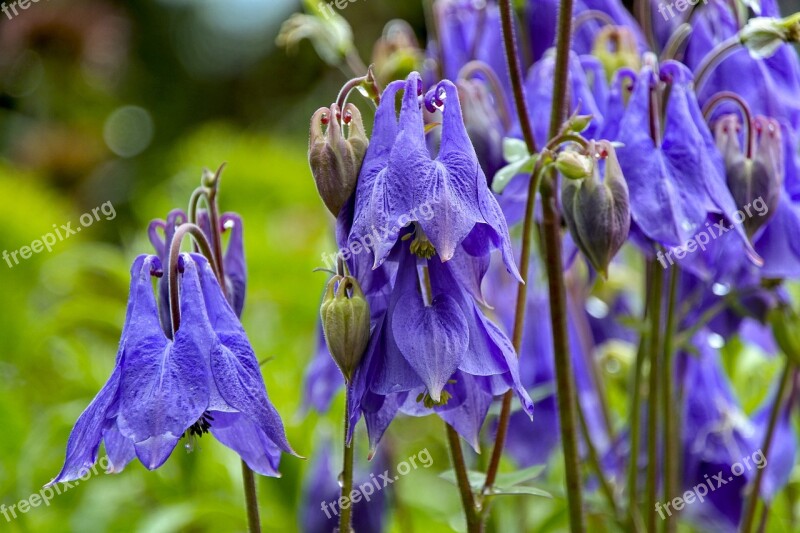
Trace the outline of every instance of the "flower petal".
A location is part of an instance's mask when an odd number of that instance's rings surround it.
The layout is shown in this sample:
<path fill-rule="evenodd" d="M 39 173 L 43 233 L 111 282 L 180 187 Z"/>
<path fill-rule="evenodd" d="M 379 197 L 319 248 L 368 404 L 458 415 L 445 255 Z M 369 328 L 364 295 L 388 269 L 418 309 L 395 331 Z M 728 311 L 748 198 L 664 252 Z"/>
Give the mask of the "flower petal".
<path fill-rule="evenodd" d="M 275 443 L 247 416 L 241 413 L 231 413 L 212 411 L 213 421 L 210 431 L 220 442 L 237 453 L 255 473 L 271 477 L 281 477 L 278 469 L 281 451 Z"/>

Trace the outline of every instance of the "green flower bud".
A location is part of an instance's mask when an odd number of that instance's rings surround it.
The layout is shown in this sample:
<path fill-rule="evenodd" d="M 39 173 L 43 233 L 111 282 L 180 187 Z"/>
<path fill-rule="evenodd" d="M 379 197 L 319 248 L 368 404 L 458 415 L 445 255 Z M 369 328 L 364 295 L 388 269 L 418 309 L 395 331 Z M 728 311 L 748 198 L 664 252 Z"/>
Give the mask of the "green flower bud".
<path fill-rule="evenodd" d="M 591 156 L 585 155 L 573 150 L 566 150 L 558 153 L 555 163 L 557 170 L 565 177 L 571 179 L 583 179 L 592 175 L 594 171 L 594 161 Z"/>
<path fill-rule="evenodd" d="M 356 279 L 350 276 L 342 276 L 336 275 L 329 281 L 320 310 L 321 319 L 324 335 L 328 349 L 344 377 L 346 382 L 350 383 L 354 372 L 361 360 L 368 344 L 370 333 L 370 312 L 369 305 Z"/>
<path fill-rule="evenodd" d="M 737 115 L 722 115 L 715 125 L 716 144 L 723 157 L 726 173 L 728 188 L 740 209 L 753 205 L 759 216 L 749 216 L 742 221 L 746 233 L 751 237 L 771 219 L 778 207 L 779 199 L 783 190 L 784 174 L 783 147 L 780 125 L 774 119 L 758 116 L 754 118 L 750 129 L 754 138 L 751 142 L 745 134 L 746 143 L 750 142 L 751 146 L 746 151 L 742 151 L 739 140 L 740 123 Z"/>
<path fill-rule="evenodd" d="M 782 19 L 766 17 L 757 17 L 751 18 L 738 34 L 741 42 L 749 51 L 752 56 L 758 58 L 767 58 L 772 56 L 782 44 L 789 42 L 798 42 L 800 38 L 800 13 Z"/>
<path fill-rule="evenodd" d="M 612 144 L 607 141 L 593 141 L 589 147 L 589 154 L 600 159 L 605 159 L 605 177 L 601 182 L 599 170 L 600 164 L 595 161 L 591 174 L 583 180 L 564 180 L 561 193 L 563 212 L 570 232 L 576 244 L 596 270 L 605 277 L 610 262 L 627 239 L 630 227 L 629 192 Z"/>
<path fill-rule="evenodd" d="M 343 114 L 339 112 L 338 104 L 332 104 L 330 108 L 320 108 L 314 114 L 311 121 L 308 158 L 317 189 L 326 206 L 334 216 L 338 216 L 341 209 L 355 189 L 363 160 L 368 144 L 368 139 L 364 130 L 360 113 L 354 105 L 347 103 Z M 345 136 L 342 125 L 348 126 L 349 135 Z M 328 129 L 322 129 L 326 124 Z"/>
<path fill-rule="evenodd" d="M 784 304 L 780 304 L 768 313 L 767 319 L 772 329 L 773 335 L 780 349 L 796 364 L 800 364 L 800 318 L 797 314 L 789 305 Z"/>
<path fill-rule="evenodd" d="M 384 87 L 393 80 L 405 79 L 412 71 L 421 71 L 425 53 L 421 49 L 414 31 L 408 22 L 398 19 L 389 21 L 384 28 L 382 36 L 375 44 L 373 51 L 372 61 L 375 66 L 375 75 L 380 86 Z"/>
<path fill-rule="evenodd" d="M 622 26 L 604 26 L 598 33 L 595 39 L 592 53 L 602 64 L 608 80 L 610 83 L 618 69 L 627 67 L 637 71 L 641 68 L 641 62 L 636 37 L 630 29 Z"/>

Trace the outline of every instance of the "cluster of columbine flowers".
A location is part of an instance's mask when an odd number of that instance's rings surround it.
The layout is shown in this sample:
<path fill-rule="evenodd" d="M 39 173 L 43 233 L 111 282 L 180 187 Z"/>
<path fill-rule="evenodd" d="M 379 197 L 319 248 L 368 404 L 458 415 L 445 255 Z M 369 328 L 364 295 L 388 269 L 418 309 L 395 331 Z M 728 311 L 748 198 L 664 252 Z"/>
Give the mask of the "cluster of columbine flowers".
<path fill-rule="evenodd" d="M 481 531 L 494 496 L 499 456 L 504 450 L 522 467 L 546 462 L 560 441 L 563 450 L 571 530 L 584 530 L 584 489 L 601 491 L 609 518 L 627 529 L 655 531 L 657 506 L 760 449 L 770 466 L 738 476 L 690 515 L 701 528 L 751 531 L 760 499 L 769 504 L 787 482 L 798 448 L 790 416 L 798 395 L 799 321 L 785 282 L 800 278 L 798 159 L 800 63 L 788 43 L 800 40 L 800 18 L 780 19 L 774 0 L 753 4 L 712 0 L 666 22 L 652 16 L 654 1 L 642 3 L 636 19 L 616 0 L 530 1 L 524 9 L 528 50 L 519 53 L 510 2 L 435 1 L 435 31 L 424 53 L 406 24 L 392 22 L 374 50 L 375 69 L 362 68 L 342 17 L 299 15 L 288 21 L 279 40 L 288 44 L 309 35 L 326 60 L 368 73 L 346 84 L 336 102 L 312 114 L 309 161 L 320 195 L 336 221 L 336 240 L 341 249 L 366 248 L 341 258 L 326 287 L 320 311 L 324 344 L 309 371 L 309 402 L 325 410 L 343 377 L 347 397 L 341 494 L 347 498 L 353 487 L 353 434 L 363 416 L 373 454 L 396 415 L 437 415 L 444 421 L 469 531 Z M 267 398 L 260 367 L 240 323 L 246 281 L 240 216 L 217 213 L 218 173 L 205 175 L 186 212 L 174 211 L 148 231 L 157 253 L 138 257 L 133 264 L 129 303 L 115 368 L 107 384 L 79 418 L 69 440 L 64 468 L 52 482 L 71 481 L 96 462 L 99 445 L 104 442 L 113 472 L 137 457 L 149 470 L 161 466 L 181 440 L 191 441 L 209 432 L 242 457 L 252 519 L 252 472 L 276 476 L 281 452 L 292 453 L 279 416 Z M 721 363 L 719 347 L 735 337 L 787 356 L 777 385 L 752 417 L 743 412 Z M 596 358 L 605 342 L 638 344 L 629 384 L 630 409 L 621 425 L 609 408 Z M 491 404 L 504 397 L 483 488 L 476 490 L 469 478 L 458 436 L 478 451 Z M 655 259 L 685 246 L 695 234 L 713 226 L 721 235 L 700 254 L 681 254 L 666 274 Z M 641 296 L 629 286 L 613 292 L 605 282 L 640 258 L 647 264 Z M 368 139 L 358 107 L 346 101 L 355 88 L 375 102 L 375 121 Z M 362 510 L 356 531 L 380 529 L 381 518 Z M 737 211 L 759 200 L 766 208 L 759 216 L 737 221 Z M 523 222 L 519 261 L 508 228 Z M 352 508 L 341 506 L 339 530 L 351 530 Z M 600 483 L 583 486 L 581 456 Z M 621 318 L 642 312 L 642 327 L 635 331 Z M 195 239 L 195 253 L 180 253 L 186 235 Z M 534 227 L 542 237 L 541 250 L 530 251 Z M 233 232 L 223 253 L 221 233 L 230 228 Z M 416 217 L 422 206 L 435 206 L 431 216 Z M 523 81 L 521 57 L 533 60 Z M 675 531 L 677 515 L 669 515 L 665 529 Z M 152 276 L 160 277 L 156 299 Z"/>
<path fill-rule="evenodd" d="M 336 235 L 342 249 L 426 201 L 437 207 L 432 220 L 414 220 L 341 262 L 323 302 L 346 298 L 350 320 L 322 312 L 325 341 L 308 372 L 308 404 L 325 411 L 339 383 L 330 355 L 346 378 L 349 431 L 363 415 L 373 451 L 395 415 L 438 415 L 477 450 L 490 403 L 512 389 L 523 409 L 507 414 L 505 400 L 494 440 L 522 467 L 546 462 L 561 440 L 565 455 L 571 526 L 575 532 L 584 528 L 580 477 L 577 456 L 589 462 L 612 519 L 630 530 L 656 530 L 656 502 L 667 501 L 760 448 L 772 465 L 738 478 L 689 515 L 700 528 L 751 531 L 759 499 L 769 503 L 787 482 L 798 446 L 789 415 L 796 399 L 799 322 L 784 285 L 800 277 L 800 250 L 792 238 L 800 228 L 800 209 L 797 205 L 800 63 L 789 43 L 800 39 L 799 16 L 781 19 L 774 0 L 759 3 L 709 1 L 665 22 L 657 14 L 657 1 L 641 3 L 634 17 L 617 0 L 531 1 L 523 8 L 527 51 L 517 50 L 508 2 L 434 1 L 434 26 L 426 52 L 406 24 L 393 20 L 375 48 L 369 74 L 343 89 L 339 102 L 312 117 L 310 164 L 322 198 L 337 220 Z M 734 337 L 786 356 L 785 368 L 772 391 L 753 415 L 744 413 L 721 363 L 719 348 Z M 632 395 L 623 430 L 608 407 L 598 361 L 602 347 L 621 342 L 635 346 L 628 389 Z M 310 36 L 329 64 L 360 65 L 346 32 L 319 31 Z M 352 103 L 341 116 L 343 97 L 356 85 L 378 103 L 370 140 Z M 345 22 L 298 15 L 285 25 L 280 41 L 288 45 L 309 34 L 308 27 L 348 29 Z M 644 289 L 603 287 L 603 279 L 636 266 L 636 255 L 646 263 Z M 464 501 L 468 530 L 478 532 L 486 489 L 491 487 L 488 473 L 484 492 Z M 524 222 L 521 264 L 529 267 L 518 272 L 507 227 Z M 688 244 L 698 232 L 715 229 L 719 236 L 700 253 L 685 254 Z M 560 213 L 558 258 L 548 246 L 548 209 Z M 540 228 L 545 244 L 529 258 L 525 254 L 533 225 Z M 525 56 L 533 60 L 526 77 L 515 81 L 515 70 Z M 666 273 L 655 258 L 678 251 L 673 267 Z M 755 203 L 765 207 L 743 219 L 736 213 Z M 552 390 L 536 400 L 533 420 L 529 391 Z M 625 319 L 642 312 L 641 334 Z M 346 342 L 340 331 L 355 332 L 359 341 Z M 669 532 L 676 529 L 677 513 L 665 522 Z M 489 258 L 498 249 L 504 270 Z M 558 376 L 564 362 L 572 364 L 567 376 Z M 541 118 L 561 115 L 555 126 Z M 562 407 L 574 393 L 573 409 Z M 551 328 L 538 318 L 550 314 Z M 513 309 L 515 293 L 525 298 Z M 617 258 L 626 243 L 631 252 Z"/>

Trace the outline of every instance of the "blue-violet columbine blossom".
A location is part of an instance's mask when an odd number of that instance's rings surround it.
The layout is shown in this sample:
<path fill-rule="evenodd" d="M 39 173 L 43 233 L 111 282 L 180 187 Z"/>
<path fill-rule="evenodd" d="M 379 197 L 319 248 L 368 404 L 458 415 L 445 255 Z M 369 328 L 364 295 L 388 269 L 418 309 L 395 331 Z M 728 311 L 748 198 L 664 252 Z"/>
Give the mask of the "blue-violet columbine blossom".
<path fill-rule="evenodd" d="M 134 261 L 126 318 L 114 369 L 109 380 L 78 419 L 69 439 L 64 467 L 51 483 L 75 480 L 96 462 L 100 442 L 104 441 L 112 472 L 119 472 L 136 456 L 148 470 L 163 465 L 182 437 L 192 438 L 210 431 L 220 442 L 237 452 L 253 471 L 263 475 L 276 476 L 281 451 L 292 453 L 279 415 L 268 399 L 258 362 L 241 324 L 226 299 L 207 260 L 198 254 L 181 254 L 179 264 L 181 325 L 171 340 L 162 330 L 150 277 L 162 274 L 161 261 L 154 255 L 141 255 Z"/>

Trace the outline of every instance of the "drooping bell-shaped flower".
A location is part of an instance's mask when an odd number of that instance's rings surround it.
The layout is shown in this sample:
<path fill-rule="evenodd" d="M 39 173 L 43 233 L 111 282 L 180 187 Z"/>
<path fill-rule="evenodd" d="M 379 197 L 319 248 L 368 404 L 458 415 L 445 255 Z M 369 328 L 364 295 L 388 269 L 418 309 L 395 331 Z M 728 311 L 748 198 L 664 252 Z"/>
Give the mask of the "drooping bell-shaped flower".
<path fill-rule="evenodd" d="M 442 261 L 450 260 L 460 245 L 471 235 L 474 246 L 473 255 L 482 255 L 494 249 L 500 249 L 509 270 L 517 276 L 505 219 L 489 187 L 465 128 L 456 86 L 445 79 L 430 92 L 425 100 L 433 105 L 444 105 L 441 144 L 436 158 L 431 157 L 425 139 L 423 117 L 418 98 L 422 93 L 420 76 L 413 72 L 406 81 L 399 121 L 395 116 L 394 97 L 402 85 L 394 83 L 387 87 L 376 115 L 372 144 L 367 152 L 358 185 L 353 226 L 349 236 L 350 243 L 373 234 L 374 228 L 384 228 L 388 231 L 379 237 L 373 248 L 375 266 L 385 260 L 398 238 L 401 229 L 411 221 L 417 224 Z M 429 217 L 422 216 L 426 209 L 433 209 Z"/>
<path fill-rule="evenodd" d="M 64 468 L 51 483 L 74 480 L 95 463 L 100 442 L 104 441 L 113 472 L 119 472 L 136 457 L 150 470 L 162 465 L 182 438 L 192 439 L 210 431 L 220 442 L 237 452 L 253 471 L 263 475 L 276 476 L 281 451 L 292 453 L 279 415 L 268 399 L 259 365 L 241 324 L 226 299 L 206 258 L 195 254 L 181 254 L 179 264 L 179 289 L 180 325 L 173 338 L 167 337 L 161 327 L 151 277 L 162 273 L 160 260 L 155 256 L 139 256 L 133 264 L 128 308 L 114 370 L 106 384 L 79 418 L 70 436 Z"/>
<path fill-rule="evenodd" d="M 737 115 L 726 115 L 718 119 L 715 129 L 717 146 L 722 154 L 725 165 L 728 186 L 737 205 L 742 208 L 751 207 L 757 202 L 759 211 L 766 211 L 760 216 L 747 216 L 742 223 L 751 238 L 776 212 L 783 189 L 784 163 L 783 158 L 783 146 L 779 124 L 774 120 L 759 116 L 754 119 L 751 126 L 755 139 L 745 141 L 751 142 L 753 146 L 746 146 L 744 153 L 740 147 L 739 137 L 740 125 Z"/>
<path fill-rule="evenodd" d="M 646 237 L 667 247 L 680 247 L 702 229 L 708 214 L 713 214 L 737 234 L 745 250 L 754 262 L 760 262 L 741 225 L 732 223 L 735 213 L 740 209 L 726 186 L 723 161 L 714 144 L 714 140 L 703 119 L 691 86 L 692 76 L 685 66 L 672 60 L 663 63 L 657 75 L 650 66 L 644 67 L 636 79 L 630 99 L 619 123 L 616 139 L 625 145 L 616 151 L 629 188 L 632 220 Z M 655 91 L 664 96 L 668 94 L 663 126 L 659 127 L 661 119 L 660 110 L 653 105 Z"/>
<path fill-rule="evenodd" d="M 336 103 L 319 109 L 312 115 L 310 131 L 308 155 L 309 163 L 319 194 L 328 209 L 334 216 L 338 215 L 344 205 L 355 189 L 362 162 L 369 142 L 363 127 L 360 111 L 353 104 L 347 103 L 342 111 Z M 346 134 L 345 125 L 349 130 Z"/>
<path fill-rule="evenodd" d="M 593 164 L 587 176 L 581 179 L 564 179 L 562 186 L 561 198 L 564 216 L 574 241 L 592 265 L 599 273 L 606 275 L 610 262 L 627 239 L 630 226 L 630 213 L 628 189 L 613 147 L 608 141 L 590 142 L 588 157 Z M 601 181 L 599 168 L 601 161 L 605 162 L 605 176 Z"/>

